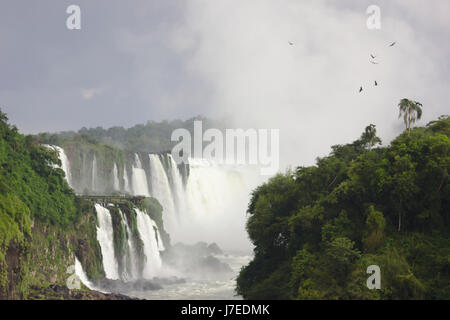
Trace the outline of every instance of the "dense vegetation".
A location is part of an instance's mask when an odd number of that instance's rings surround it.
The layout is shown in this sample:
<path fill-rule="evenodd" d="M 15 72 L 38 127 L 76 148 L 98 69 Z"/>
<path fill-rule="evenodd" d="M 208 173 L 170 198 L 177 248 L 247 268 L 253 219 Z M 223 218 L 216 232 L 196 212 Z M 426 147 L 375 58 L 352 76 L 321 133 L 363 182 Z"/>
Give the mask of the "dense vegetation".
<path fill-rule="evenodd" d="M 90 279 L 100 279 L 105 277 L 100 246 L 97 240 L 97 217 L 93 202 L 77 197 L 66 181 L 64 171 L 60 169 L 61 163 L 58 152 L 51 148 L 42 146 L 39 137 L 25 136 L 19 133 L 16 127 L 9 125 L 7 117 L 0 110 L 0 299 L 24 299 L 29 298 L 38 299 L 57 294 L 50 289 L 56 286 L 64 289 L 68 276 L 67 267 L 74 264 L 75 255 L 79 260 Z M 96 154 L 99 170 L 111 169 L 115 163 L 120 165 L 125 162 L 126 153 L 114 147 L 99 143 L 94 139 L 84 135 L 76 135 L 71 139 L 66 139 L 63 146 L 67 148 L 77 160 L 71 162 L 79 166 L 72 169 L 72 178 L 78 178 L 76 169 L 81 170 L 81 163 L 86 155 Z M 112 200 L 115 206 L 110 208 L 114 232 L 114 247 L 120 271 L 125 268 L 122 257 L 128 240 L 121 217 L 124 214 L 129 222 L 137 253 L 141 259 L 137 262 L 142 265 L 144 255 L 142 251 L 143 244 L 137 229 L 135 206 L 129 200 L 116 203 Z M 170 246 L 170 236 L 164 231 L 162 216 L 162 207 L 155 198 L 147 198 L 139 206 L 156 221 L 165 245 Z"/>
<path fill-rule="evenodd" d="M 83 140 L 92 144 L 96 144 L 101 143 L 113 146 L 123 150 L 142 153 L 157 153 L 170 151 L 176 143 L 171 141 L 171 135 L 173 131 L 179 128 L 184 128 L 188 130 L 193 134 L 194 122 L 198 120 L 202 121 L 203 130 L 210 128 L 224 129 L 230 126 L 224 124 L 230 121 L 224 120 L 214 120 L 198 116 L 187 120 L 183 120 L 163 121 L 159 122 L 149 121 L 145 124 L 136 125 L 130 128 L 126 128 L 117 126 L 106 129 L 99 127 L 89 129 L 84 127 L 77 132 L 62 132 L 57 134 L 45 133 L 38 134 L 36 138 L 40 142 L 61 146 L 68 140 Z"/>
<path fill-rule="evenodd" d="M 450 299 L 450 186 L 449 182 L 450 148 L 450 118 L 442 117 L 424 127 L 411 129 L 411 116 L 407 114 L 404 118 L 408 130 L 393 141 L 390 146 L 373 148 L 380 141 L 376 136 L 375 126 L 369 126 L 359 139 L 350 144 L 333 146 L 331 155 L 317 160 L 317 165 L 310 167 L 299 167 L 293 172 L 278 175 L 254 191 L 248 210 L 250 215 L 247 226 L 247 231 L 255 247 L 253 261 L 242 269 L 237 281 L 237 292 L 249 299 Z M 381 290 L 369 290 L 365 284 L 369 275 L 365 271 L 369 265 L 378 265 L 381 269 Z M 408 104 L 404 109 L 412 109 Z"/>
<path fill-rule="evenodd" d="M 90 276 L 103 276 L 100 249 L 95 238 L 96 230 L 96 220 L 91 204 L 76 198 L 64 177 L 64 172 L 56 166 L 61 164 L 55 151 L 34 143 L 32 137 L 21 135 L 15 127 L 8 124 L 6 115 L 0 112 L 0 297 L 17 298 L 27 298 L 32 287 L 45 286 L 52 283 L 64 282 L 67 277 L 66 268 L 74 262 L 74 252 L 85 253 L 84 266 Z"/>

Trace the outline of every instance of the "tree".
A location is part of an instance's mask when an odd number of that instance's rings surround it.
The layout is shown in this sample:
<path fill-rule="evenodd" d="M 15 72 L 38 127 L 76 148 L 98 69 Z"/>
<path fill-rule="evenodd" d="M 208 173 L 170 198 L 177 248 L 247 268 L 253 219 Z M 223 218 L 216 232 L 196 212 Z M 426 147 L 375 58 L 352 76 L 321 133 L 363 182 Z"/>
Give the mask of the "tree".
<path fill-rule="evenodd" d="M 411 130 L 411 124 L 415 124 L 416 120 L 420 120 L 422 115 L 422 109 L 423 105 L 420 102 L 414 101 L 405 98 L 403 99 L 402 99 L 398 105 L 399 109 L 399 118 L 403 115 L 404 122 L 406 127 L 408 130 L 408 135 L 410 134 Z"/>
<path fill-rule="evenodd" d="M 376 126 L 372 124 L 371 124 L 365 128 L 365 130 L 361 136 L 361 139 L 362 143 L 370 149 L 377 144 L 381 144 L 382 142 L 380 138 L 376 136 Z"/>

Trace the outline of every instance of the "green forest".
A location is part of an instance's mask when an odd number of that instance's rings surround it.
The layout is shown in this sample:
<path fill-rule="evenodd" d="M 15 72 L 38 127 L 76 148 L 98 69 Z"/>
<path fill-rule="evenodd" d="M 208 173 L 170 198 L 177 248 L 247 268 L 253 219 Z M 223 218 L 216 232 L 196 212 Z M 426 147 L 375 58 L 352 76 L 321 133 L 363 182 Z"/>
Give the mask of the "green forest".
<path fill-rule="evenodd" d="M 66 181 L 64 171 L 58 167 L 61 165 L 57 151 L 40 145 L 34 137 L 21 135 L 15 126 L 9 124 L 7 116 L 0 111 L 0 299 L 63 299 L 67 298 L 86 299 L 100 299 L 106 297 L 98 293 L 93 293 L 83 287 L 79 290 L 68 291 L 66 284 L 68 277 L 67 268 L 73 265 L 77 256 L 90 279 L 100 279 L 105 277 L 100 245 L 97 240 L 97 218 L 93 202 L 77 197 Z M 147 198 L 141 205 L 142 209 L 149 213 L 161 227 L 162 241 L 170 241 L 162 226 L 162 208 L 155 198 Z M 130 201 L 120 204 L 121 211 L 132 221 L 133 235 L 137 235 L 134 206 Z M 114 227 L 118 234 L 123 233 L 123 227 L 120 223 L 118 210 L 113 210 L 112 215 L 115 223 Z M 117 236 L 114 243 L 117 254 L 120 254 L 124 241 L 123 237 Z M 56 292 L 55 285 L 59 288 Z"/>
<path fill-rule="evenodd" d="M 450 186 L 449 182 L 450 150 L 450 117 L 444 116 L 424 127 L 411 128 L 413 123 L 421 117 L 421 105 L 405 99 L 399 103 L 401 115 L 406 123 L 406 130 L 386 147 L 376 147 L 381 141 L 376 135 L 375 125 L 368 126 L 359 139 L 349 144 L 333 146 L 329 156 L 317 159 L 316 165 L 309 167 L 301 167 L 276 176 L 253 192 L 248 209 L 249 217 L 247 225 L 248 234 L 255 247 L 254 258 L 247 266 L 243 267 L 237 280 L 237 293 L 248 299 L 450 299 Z M 369 265 L 378 265 L 381 271 L 381 290 L 369 290 L 366 284 L 369 275 L 366 271 Z"/>
<path fill-rule="evenodd" d="M 76 132 L 72 131 L 68 131 L 57 133 L 42 133 L 35 136 L 36 141 L 60 146 L 73 141 L 81 141 L 92 144 L 105 144 L 110 146 L 114 146 L 122 150 L 143 153 L 157 153 L 170 151 L 177 142 L 171 142 L 171 136 L 172 132 L 177 129 L 182 128 L 186 129 L 193 134 L 194 126 L 194 121 L 202 121 L 203 129 L 206 130 L 212 128 L 223 130 L 230 127 L 231 120 L 227 119 L 216 120 L 200 116 L 185 120 L 161 121 L 162 122 L 149 121 L 145 124 L 139 124 L 129 128 L 117 126 L 106 129 L 101 127 L 91 128 L 84 127 Z"/>

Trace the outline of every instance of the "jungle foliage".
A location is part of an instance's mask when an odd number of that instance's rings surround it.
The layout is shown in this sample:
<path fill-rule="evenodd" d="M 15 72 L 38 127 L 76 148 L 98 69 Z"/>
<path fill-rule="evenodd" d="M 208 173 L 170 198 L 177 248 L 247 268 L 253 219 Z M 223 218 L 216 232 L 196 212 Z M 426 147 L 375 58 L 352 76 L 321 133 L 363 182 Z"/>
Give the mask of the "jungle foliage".
<path fill-rule="evenodd" d="M 330 156 L 318 159 L 315 166 L 298 168 L 276 176 L 254 191 L 248 208 L 249 218 L 247 225 L 248 234 L 255 247 L 253 260 L 242 269 L 237 280 L 237 293 L 249 299 L 450 299 L 450 188 L 449 179 L 450 153 L 450 117 L 443 117 L 425 126 L 407 130 L 393 141 L 390 146 L 373 148 L 375 144 L 380 142 L 374 133 L 374 126 L 369 126 L 359 139 L 350 144 L 333 146 Z M 365 284 L 369 275 L 365 272 L 369 265 L 378 265 L 381 269 L 381 290 L 369 290 Z"/>

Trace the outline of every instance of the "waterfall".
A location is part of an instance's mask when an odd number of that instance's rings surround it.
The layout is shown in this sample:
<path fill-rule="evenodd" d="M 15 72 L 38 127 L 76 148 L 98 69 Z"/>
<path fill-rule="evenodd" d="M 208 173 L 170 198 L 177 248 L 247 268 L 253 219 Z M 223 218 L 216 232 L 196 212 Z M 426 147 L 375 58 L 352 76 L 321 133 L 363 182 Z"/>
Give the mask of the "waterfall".
<path fill-rule="evenodd" d="M 61 168 L 65 173 L 68 184 L 71 185 L 71 179 L 70 164 L 65 152 L 61 147 L 57 146 L 52 146 L 58 151 L 61 164 Z"/>
<path fill-rule="evenodd" d="M 200 159 L 189 159 L 189 174 L 187 179 L 184 193 L 185 199 L 185 210 L 180 211 L 178 228 L 175 233 L 170 233 L 173 242 L 181 241 L 187 243 L 194 243 L 199 241 L 216 242 L 222 247 L 233 250 L 250 249 L 251 245 L 245 231 L 247 205 L 251 192 L 263 179 L 259 174 L 257 167 L 227 165 L 217 164 L 211 161 Z"/>
<path fill-rule="evenodd" d="M 120 191 L 120 186 L 118 174 L 118 168 L 116 164 L 117 163 L 114 163 L 113 172 L 113 187 L 115 191 Z"/>
<path fill-rule="evenodd" d="M 170 179 L 172 183 L 172 192 L 175 196 L 174 198 L 176 209 L 178 215 L 185 210 L 186 206 L 185 199 L 185 192 L 181 175 L 176 163 L 171 155 L 169 153 L 168 157 L 169 161 L 169 173 Z"/>
<path fill-rule="evenodd" d="M 177 226 L 177 222 L 175 210 L 174 200 L 167 175 L 165 171 L 159 156 L 154 154 L 149 154 L 150 164 L 151 182 L 152 190 L 152 194 L 161 204 L 163 208 L 163 219 L 166 231 L 167 229 L 169 233 L 175 233 L 175 229 Z"/>
<path fill-rule="evenodd" d="M 124 182 L 124 191 L 127 193 L 132 194 L 132 189 L 131 191 L 130 184 L 128 178 L 128 172 L 127 174 L 126 164 L 124 167 L 124 172 L 123 176 Z"/>
<path fill-rule="evenodd" d="M 143 278 L 150 279 L 158 275 L 159 271 L 160 273 L 162 263 L 159 251 L 157 237 L 155 230 L 156 225 L 154 222 L 147 214 L 136 208 L 135 210 L 137 217 L 137 226 L 139 233 L 144 245 L 144 251 L 146 258 L 143 270 Z"/>
<path fill-rule="evenodd" d="M 134 280 L 138 278 L 138 271 L 137 267 L 138 265 L 135 247 L 133 242 L 132 235 L 127 218 L 119 208 L 119 212 L 121 219 L 121 223 L 124 228 L 126 233 L 125 236 L 127 240 L 127 247 L 126 254 L 122 257 L 124 269 L 122 273 L 122 280 Z"/>
<path fill-rule="evenodd" d="M 97 184 L 98 186 L 97 179 L 97 164 L 96 155 L 94 154 L 92 165 L 92 183 L 91 190 L 95 192 L 96 190 L 97 192 Z"/>
<path fill-rule="evenodd" d="M 79 280 L 88 288 L 92 290 L 97 290 L 94 286 L 89 280 L 83 269 L 81 264 L 77 258 L 75 256 L 75 273 Z"/>
<path fill-rule="evenodd" d="M 45 147 L 50 148 L 58 152 L 60 161 L 61 161 L 61 166 L 57 166 L 65 172 L 65 176 L 67 183 L 71 186 L 72 179 L 71 178 L 70 163 L 64 149 L 58 146 L 52 145 L 42 145 Z"/>
<path fill-rule="evenodd" d="M 105 208 L 98 204 L 95 204 L 99 226 L 97 228 L 97 239 L 100 245 L 101 249 L 104 270 L 107 278 L 115 280 L 119 279 L 118 264 L 115 257 L 114 246 L 114 235 L 111 216 L 109 210 Z"/>
<path fill-rule="evenodd" d="M 133 194 L 139 196 L 145 196 L 149 198 L 150 194 L 148 190 L 148 186 L 146 174 L 145 170 L 143 168 L 140 160 L 138 154 L 135 154 L 135 166 L 132 167 L 132 182 Z"/>
<path fill-rule="evenodd" d="M 165 249 L 162 239 L 160 234 L 159 229 L 154 220 L 151 220 L 153 227 L 156 233 L 157 242 L 158 246 L 158 250 L 160 251 L 164 251 Z"/>

